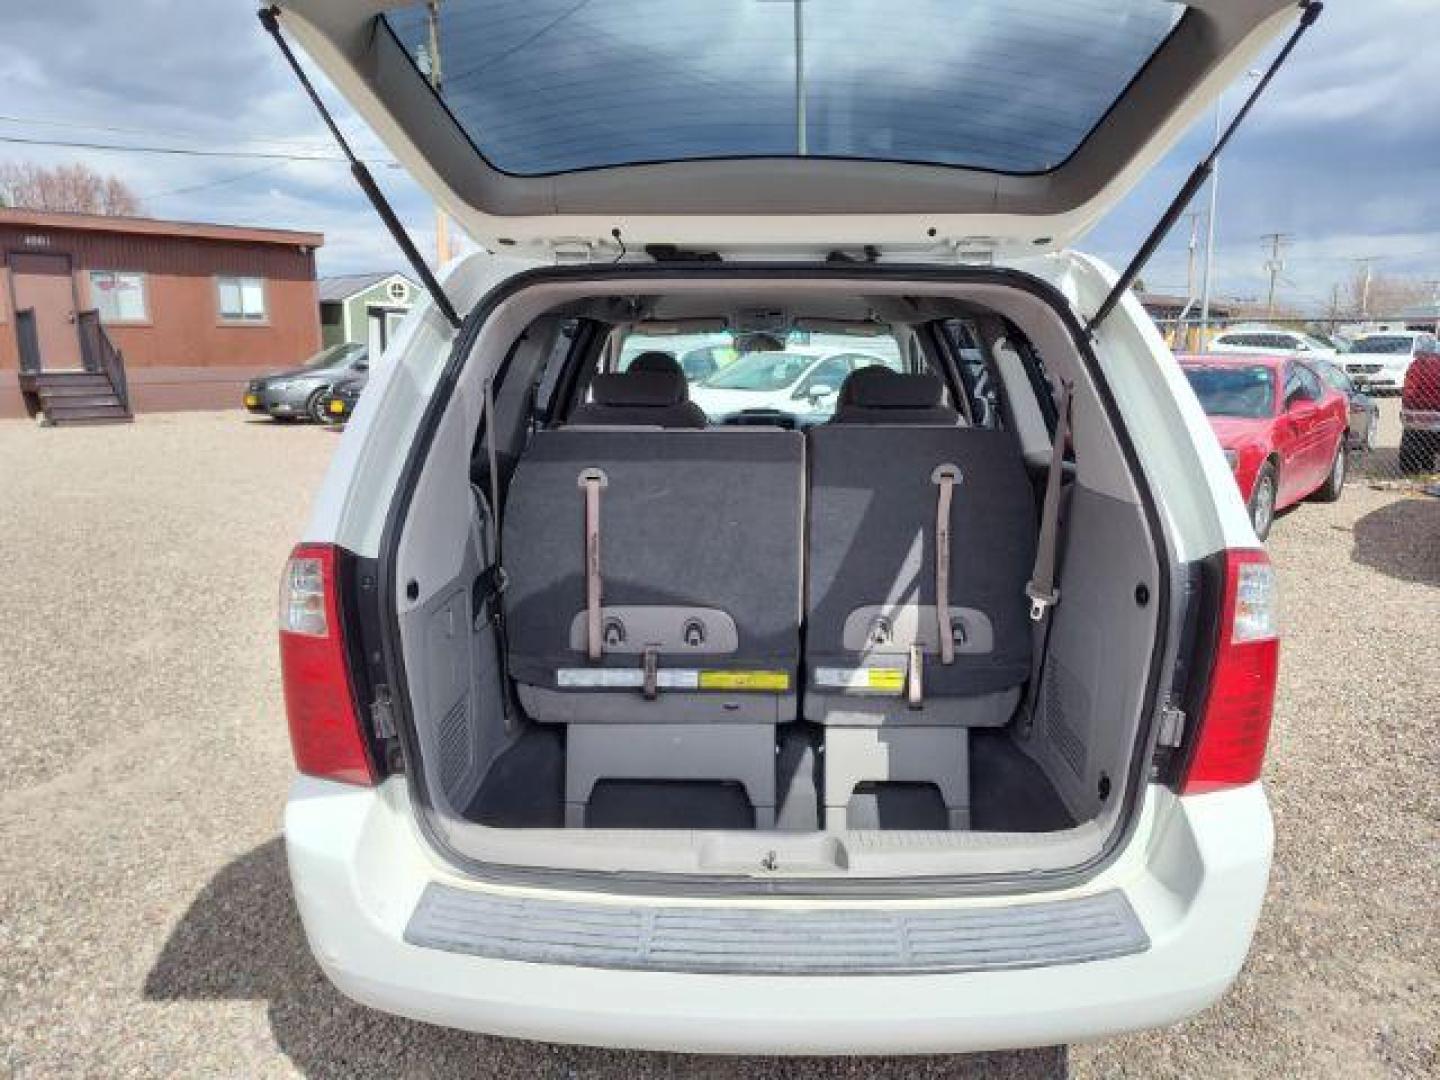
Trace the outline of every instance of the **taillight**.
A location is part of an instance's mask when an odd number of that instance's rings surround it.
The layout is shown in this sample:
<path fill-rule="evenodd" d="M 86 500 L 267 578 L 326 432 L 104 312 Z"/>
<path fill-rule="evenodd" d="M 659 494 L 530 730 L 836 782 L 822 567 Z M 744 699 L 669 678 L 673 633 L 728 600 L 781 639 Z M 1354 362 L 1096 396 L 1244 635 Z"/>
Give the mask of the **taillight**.
<path fill-rule="evenodd" d="M 283 685 L 293 753 L 298 770 L 308 775 L 356 784 L 374 784 L 375 773 L 356 709 L 339 610 L 336 575 L 336 548 L 324 545 L 299 545 L 293 552 L 283 574 L 280 593 L 280 648 Z"/>
<path fill-rule="evenodd" d="M 1407 370 L 1402 389 L 1402 406 L 1409 409 L 1422 410 L 1440 409 L 1440 355 L 1419 354 Z"/>
<path fill-rule="evenodd" d="M 1182 794 L 1197 794 L 1251 783 L 1259 778 L 1270 731 L 1278 669 L 1279 645 L 1276 621 L 1276 583 L 1273 569 L 1265 553 L 1257 550 L 1233 550 L 1226 552 L 1224 588 L 1215 655 L 1208 692 L 1196 735 L 1197 740 L 1181 787 Z"/>

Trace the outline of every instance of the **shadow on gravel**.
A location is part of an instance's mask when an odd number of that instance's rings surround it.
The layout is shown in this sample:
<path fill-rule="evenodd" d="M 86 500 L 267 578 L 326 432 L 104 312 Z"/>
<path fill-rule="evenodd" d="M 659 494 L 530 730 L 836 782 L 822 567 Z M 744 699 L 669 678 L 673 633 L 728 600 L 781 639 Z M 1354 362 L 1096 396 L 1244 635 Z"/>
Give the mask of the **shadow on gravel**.
<path fill-rule="evenodd" d="M 1052 1078 L 1068 1075 L 1067 1050 L 1062 1047 L 1002 1054 L 884 1059 L 741 1058 L 614 1051 L 489 1038 L 393 1017 L 354 1004 L 335 991 L 312 960 L 291 897 L 282 841 L 277 837 L 224 867 L 196 898 L 175 929 L 146 980 L 143 991 L 148 1000 L 264 1000 L 277 1046 L 308 1076 L 324 1078 L 430 1076 L 532 1077 L 577 1080 L 584 1078 L 734 1077 L 797 1080 L 920 1077 Z"/>
<path fill-rule="evenodd" d="M 1429 585 L 1440 585 L 1440 499 L 1424 496 L 1399 499 L 1358 519 L 1353 528 L 1352 560 L 1401 581 Z"/>

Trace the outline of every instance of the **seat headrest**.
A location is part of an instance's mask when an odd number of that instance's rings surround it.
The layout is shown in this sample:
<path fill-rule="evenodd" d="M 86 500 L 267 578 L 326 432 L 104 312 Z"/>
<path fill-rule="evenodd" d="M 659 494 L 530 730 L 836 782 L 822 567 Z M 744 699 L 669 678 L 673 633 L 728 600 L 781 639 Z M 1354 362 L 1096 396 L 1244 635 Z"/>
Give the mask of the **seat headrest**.
<path fill-rule="evenodd" d="M 928 374 L 900 374 L 887 367 L 875 365 L 856 370 L 847 377 L 839 392 L 837 404 L 872 409 L 931 409 L 941 407 L 944 399 L 944 384 L 938 377 Z"/>
<path fill-rule="evenodd" d="M 655 350 L 643 352 L 634 358 L 627 369 L 627 373 L 654 372 L 683 375 L 681 367 L 673 355 L 667 352 Z"/>
<path fill-rule="evenodd" d="M 688 401 L 688 386 L 682 374 L 677 370 L 673 372 L 648 370 L 636 371 L 632 369 L 624 373 L 599 374 L 592 379 L 591 390 L 595 404 L 613 407 L 663 407 L 679 405 Z"/>

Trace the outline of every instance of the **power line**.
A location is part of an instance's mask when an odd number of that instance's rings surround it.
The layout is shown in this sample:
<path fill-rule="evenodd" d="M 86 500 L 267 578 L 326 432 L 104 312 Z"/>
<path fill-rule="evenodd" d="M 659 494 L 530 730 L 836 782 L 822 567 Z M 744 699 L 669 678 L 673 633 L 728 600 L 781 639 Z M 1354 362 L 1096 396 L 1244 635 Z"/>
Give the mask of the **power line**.
<path fill-rule="evenodd" d="M 333 162 L 344 163 L 346 159 L 337 155 L 284 153 L 263 151 L 225 150 L 211 148 L 169 147 L 128 144 L 98 143 L 85 141 L 53 140 L 4 135 L 0 135 L 0 143 L 128 153 L 137 153 L 195 157 L 270 160 L 289 162 Z M 397 169 L 399 164 L 386 160 L 371 160 L 366 163 Z"/>
<path fill-rule="evenodd" d="M 281 161 L 235 175 L 208 182 L 163 191 L 142 194 L 136 197 L 143 201 L 179 195 L 226 185 L 278 170 L 285 167 L 289 162 Z"/>
<path fill-rule="evenodd" d="M 93 123 L 41 117 L 28 117 L 11 114 L 0 114 L 0 123 L 18 125 L 24 127 L 53 128 L 81 131 L 89 131 L 146 136 L 150 138 L 187 140 L 204 137 L 202 133 L 190 131 L 174 131 L 155 128 Z M 255 138 L 247 141 L 268 146 L 323 153 L 329 145 L 323 139 Z"/>

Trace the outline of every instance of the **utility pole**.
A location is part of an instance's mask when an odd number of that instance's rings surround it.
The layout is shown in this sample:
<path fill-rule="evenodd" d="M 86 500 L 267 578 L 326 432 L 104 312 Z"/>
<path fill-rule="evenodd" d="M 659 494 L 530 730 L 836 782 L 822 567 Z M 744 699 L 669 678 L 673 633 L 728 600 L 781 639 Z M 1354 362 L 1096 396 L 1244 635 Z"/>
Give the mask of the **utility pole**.
<path fill-rule="evenodd" d="M 1206 248 L 1203 269 L 1199 334 L 1199 352 L 1208 352 L 1212 281 L 1220 173 L 1220 162 L 1218 158 L 1214 162 L 1209 183 L 1209 204 L 1208 208 Z M 1217 98 L 1214 113 L 1214 131 L 1212 146 L 1218 146 L 1222 131 L 1223 107 L 1224 96 L 1222 92 Z"/>
<path fill-rule="evenodd" d="M 429 81 L 437 96 L 441 93 L 442 77 L 439 19 L 439 0 L 427 0 L 428 41 L 428 71 Z M 451 258 L 448 220 L 442 208 L 437 204 L 435 208 L 436 226 L 436 253 L 437 269 L 444 266 Z"/>
<path fill-rule="evenodd" d="M 1363 274 L 1360 299 L 1360 318 L 1363 323 L 1369 320 L 1369 302 L 1371 287 L 1373 279 L 1373 264 L 1380 257 L 1376 256 L 1368 256 L 1351 260 L 1363 267 Z"/>
<path fill-rule="evenodd" d="M 1200 327 L 1200 351 L 1208 351 L 1208 347 L 1213 270 L 1220 169 L 1220 163 L 1218 155 L 1213 163 L 1210 181 L 1206 250 L 1202 280 Z M 1214 113 L 1214 131 L 1212 147 L 1218 146 L 1222 134 L 1224 98 L 1223 91 L 1217 98 Z M 1261 71 L 1251 70 L 1246 72 L 1245 79 L 1261 78 Z"/>
<path fill-rule="evenodd" d="M 1196 260 L 1199 242 L 1199 224 L 1203 215 L 1196 211 L 1185 214 L 1184 218 L 1190 222 L 1191 226 L 1190 236 L 1188 242 L 1186 299 L 1191 301 L 1195 296 L 1195 280 Z"/>
<path fill-rule="evenodd" d="M 1266 261 L 1265 266 L 1269 274 L 1269 280 L 1266 309 L 1267 317 L 1273 317 L 1275 296 L 1277 281 L 1280 272 L 1284 267 L 1284 263 L 1281 257 L 1283 247 L 1291 238 L 1290 234 L 1276 232 L 1262 235 L 1262 239 L 1270 244 L 1271 252 L 1270 258 Z"/>

